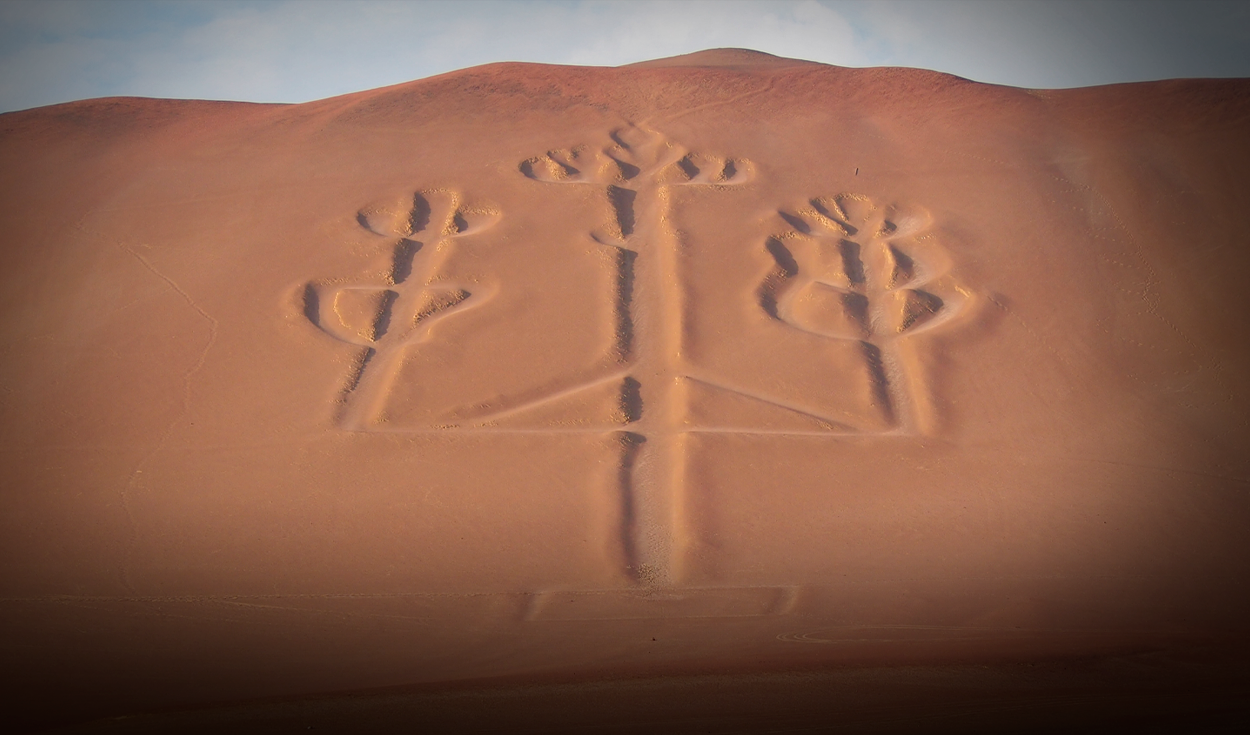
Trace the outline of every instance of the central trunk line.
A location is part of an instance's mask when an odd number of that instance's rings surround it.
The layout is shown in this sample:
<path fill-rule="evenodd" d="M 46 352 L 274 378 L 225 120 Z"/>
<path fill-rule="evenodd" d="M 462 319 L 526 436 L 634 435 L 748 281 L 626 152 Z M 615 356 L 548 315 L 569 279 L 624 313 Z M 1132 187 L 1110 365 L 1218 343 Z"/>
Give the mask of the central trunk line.
<path fill-rule="evenodd" d="M 627 520 L 630 574 L 636 581 L 649 586 L 674 585 L 678 572 L 676 562 L 682 544 L 677 512 L 680 501 L 682 451 L 681 418 L 677 395 L 681 356 L 681 293 L 674 233 L 669 230 L 667 219 L 668 193 L 658 186 L 644 186 L 637 193 L 632 242 L 639 252 L 636 288 L 645 296 L 634 302 L 642 305 L 634 315 L 639 359 L 633 372 L 641 386 L 642 415 L 630 428 L 646 440 L 623 451 L 632 452 L 629 493 L 630 516 Z"/>

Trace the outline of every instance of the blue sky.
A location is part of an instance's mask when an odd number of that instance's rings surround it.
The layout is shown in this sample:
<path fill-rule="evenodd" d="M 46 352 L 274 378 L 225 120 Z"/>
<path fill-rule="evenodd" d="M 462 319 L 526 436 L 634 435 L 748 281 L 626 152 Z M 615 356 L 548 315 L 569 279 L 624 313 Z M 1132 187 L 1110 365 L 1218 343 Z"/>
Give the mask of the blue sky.
<path fill-rule="evenodd" d="M 1250 76 L 1250 1 L 1088 0 L 896 0 L 626 0 L 426 0 L 6 0 L 0 3 L 0 112 L 78 99 L 111 95 L 299 102 L 402 82 L 479 64 L 508 60 L 564 64 L 615 65 L 718 47 L 741 47 L 845 66 L 908 66 L 935 69 L 981 81 L 1018 86 L 1052 88 L 1181 77 Z"/>

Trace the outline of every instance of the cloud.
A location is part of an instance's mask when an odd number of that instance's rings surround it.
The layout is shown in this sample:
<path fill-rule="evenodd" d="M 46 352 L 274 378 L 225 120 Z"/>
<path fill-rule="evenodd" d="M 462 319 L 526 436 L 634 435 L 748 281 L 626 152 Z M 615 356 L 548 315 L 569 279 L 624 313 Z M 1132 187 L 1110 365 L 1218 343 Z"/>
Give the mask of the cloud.
<path fill-rule="evenodd" d="M 573 24 L 582 32 L 567 46 L 563 57 L 569 63 L 615 65 L 683 54 L 709 48 L 744 47 L 784 56 L 809 59 L 848 66 L 866 63 L 868 57 L 858 50 L 854 29 L 840 13 L 813 0 L 791 3 L 712 0 L 687 0 L 674 2 L 637 2 L 637 9 L 626 12 L 618 3 L 585 3 Z"/>
<path fill-rule="evenodd" d="M 10 34 L 0 51 L 0 102 L 8 109 L 86 96 L 123 94 L 274 101 L 299 101 L 395 83 L 478 64 L 507 60 L 573 64 L 616 65 L 729 45 L 846 64 L 865 63 L 866 57 L 857 51 L 853 29 L 839 13 L 814 1 L 772 2 L 758 0 L 590 2 L 394 2 L 287 0 L 283 2 L 187 2 L 166 13 L 167 4 L 58 2 L 4 6 L 6 27 L 22 27 L 19 39 Z"/>
<path fill-rule="evenodd" d="M 917 2 L 910 0 L 885 0 L 848 6 L 875 64 L 889 63 L 934 68 L 981 81 L 1037 88 L 1068 87 L 1193 76 L 1250 76 L 1250 4 L 1217 0 L 1048 0 L 1036 3 L 1021 0 Z"/>
<path fill-rule="evenodd" d="M 535 0 L 528 2 L 489 0 L 408 2 L 392 0 L 188 0 L 184 2 L 61 0 L 0 2 L 0 111 L 96 96 L 127 95 L 296 102 L 388 85 L 480 64 L 508 60 L 571 64 L 616 65 L 717 47 L 746 47 L 780 55 L 848 66 L 895 65 L 932 68 L 983 81 L 1039 87 L 1059 87 L 1174 76 L 1250 75 L 1246 38 L 1250 7 L 1243 3 L 1142 1 L 1036 2 L 805 0 Z"/>

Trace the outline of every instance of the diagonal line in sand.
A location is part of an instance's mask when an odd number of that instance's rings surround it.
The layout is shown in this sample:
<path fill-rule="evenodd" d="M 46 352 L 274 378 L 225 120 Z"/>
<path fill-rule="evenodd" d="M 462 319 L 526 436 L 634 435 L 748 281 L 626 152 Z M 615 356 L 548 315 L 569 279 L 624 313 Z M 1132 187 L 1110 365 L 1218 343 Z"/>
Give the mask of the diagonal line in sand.
<path fill-rule="evenodd" d="M 465 420 L 480 424 L 505 418 L 576 395 L 581 392 L 597 388 L 615 381 L 621 381 L 628 377 L 628 371 L 619 371 L 606 377 L 578 384 L 552 392 L 546 392 L 542 389 L 531 390 L 529 394 L 541 393 L 541 397 L 490 413 L 465 416 Z M 598 429 L 597 431 L 610 431 L 614 429 Z M 482 431 L 489 431 L 493 429 L 483 427 Z"/>
<path fill-rule="evenodd" d="M 820 435 L 864 435 L 870 433 L 857 429 L 851 425 L 816 412 L 806 407 L 769 396 L 730 386 L 688 373 L 684 378 L 712 388 L 733 393 L 783 409 L 832 426 L 830 432 L 797 432 L 782 430 L 772 430 L 762 429 L 758 431 L 711 427 L 705 428 L 701 427 L 690 429 L 697 432 L 738 433 L 798 434 L 803 435 L 813 434 Z"/>

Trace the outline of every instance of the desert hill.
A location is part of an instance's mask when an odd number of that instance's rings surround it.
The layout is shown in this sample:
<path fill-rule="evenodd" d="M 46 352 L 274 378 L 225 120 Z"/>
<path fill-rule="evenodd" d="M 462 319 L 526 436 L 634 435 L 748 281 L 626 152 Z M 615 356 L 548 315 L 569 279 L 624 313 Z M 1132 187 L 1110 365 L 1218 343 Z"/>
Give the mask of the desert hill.
<path fill-rule="evenodd" d="M 1250 563 L 1250 295 L 1244 214 L 1250 210 L 1250 81 L 1185 80 L 1062 91 L 1017 90 L 914 69 L 842 69 L 733 49 L 615 68 L 496 64 L 301 105 L 126 99 L 92 100 L 0 115 L 0 346 L 4 655 L 21 677 L 6 691 L 26 721 L 41 725 L 158 709 L 393 687 L 448 686 L 813 672 L 823 686 L 852 667 L 1025 665 L 1039 662 L 1228 655 L 1246 644 Z M 1058 673 L 1036 692 L 1068 686 Z"/>

